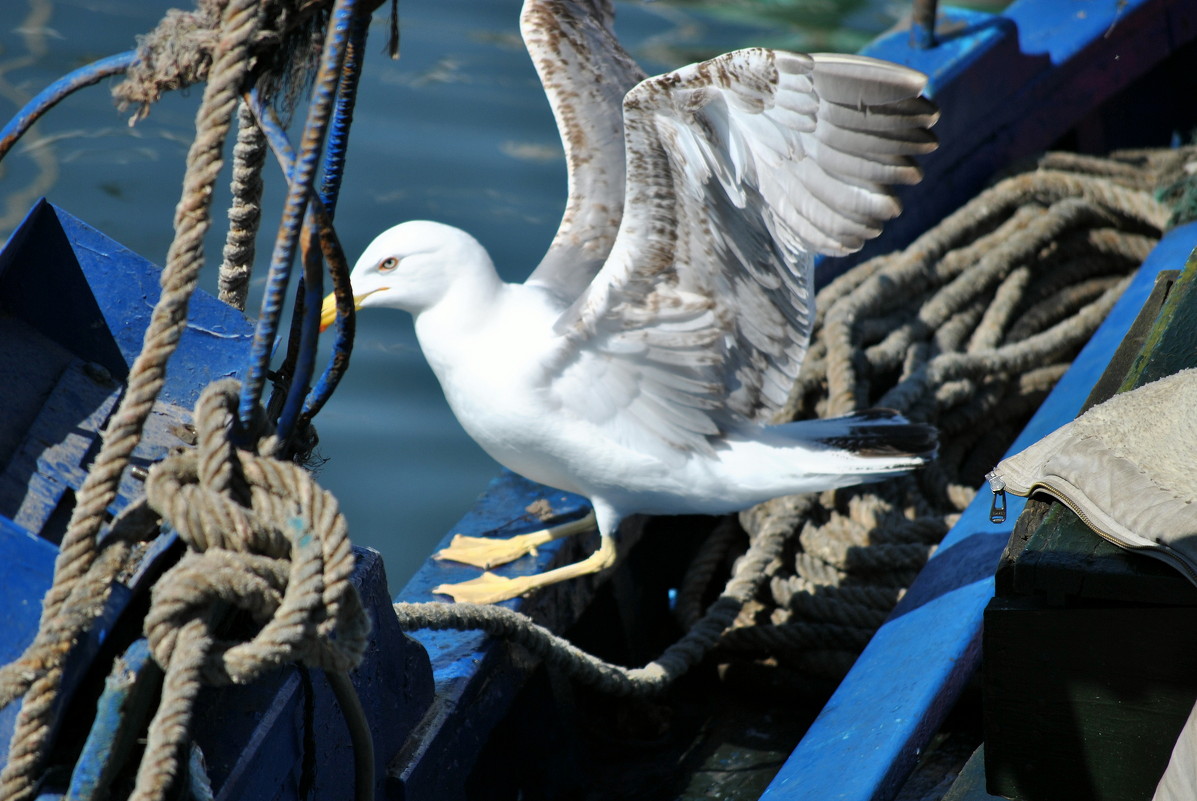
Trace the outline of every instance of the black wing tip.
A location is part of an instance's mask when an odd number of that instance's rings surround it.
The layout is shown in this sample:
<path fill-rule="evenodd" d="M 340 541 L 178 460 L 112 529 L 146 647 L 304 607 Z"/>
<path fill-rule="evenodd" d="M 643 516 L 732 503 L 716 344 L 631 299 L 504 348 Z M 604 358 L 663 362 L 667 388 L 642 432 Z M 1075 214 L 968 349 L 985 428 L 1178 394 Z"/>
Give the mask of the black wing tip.
<path fill-rule="evenodd" d="M 910 456 L 925 459 L 933 459 L 938 449 L 938 430 L 930 424 L 909 422 L 899 413 L 891 409 L 875 408 L 860 411 L 844 419 L 849 428 L 846 434 L 822 440 L 826 444 L 863 457 L 881 457 Z"/>

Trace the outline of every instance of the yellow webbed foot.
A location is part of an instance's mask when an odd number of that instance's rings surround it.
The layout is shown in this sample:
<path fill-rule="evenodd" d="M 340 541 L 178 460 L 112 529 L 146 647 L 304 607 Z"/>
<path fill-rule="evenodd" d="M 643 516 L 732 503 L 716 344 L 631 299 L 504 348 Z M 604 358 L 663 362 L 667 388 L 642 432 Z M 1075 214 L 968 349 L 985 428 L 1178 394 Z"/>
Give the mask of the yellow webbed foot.
<path fill-rule="evenodd" d="M 551 540 L 543 536 L 545 532 L 541 531 L 505 539 L 469 536 L 458 534 L 453 537 L 449 546 L 435 553 L 433 557 L 438 560 L 450 560 L 487 569 L 513 561 L 527 554 L 536 552 L 537 547 Z"/>
<path fill-rule="evenodd" d="M 482 604 L 496 603 L 523 595 L 535 587 L 534 577 L 506 578 L 488 571 L 476 578 L 454 584 L 444 584 L 436 586 L 433 590 L 434 593 L 448 595 L 456 602 L 464 602 Z"/>
<path fill-rule="evenodd" d="M 616 548 L 611 536 L 601 536 L 599 549 L 583 560 L 537 574 L 507 578 L 487 571 L 477 578 L 454 584 L 442 584 L 433 589 L 433 593 L 449 595 L 456 602 L 466 602 L 484 604 L 495 603 L 517 597 L 544 586 L 602 571 L 614 565 L 616 558 Z"/>
<path fill-rule="evenodd" d="M 486 570 L 515 560 L 527 554 L 534 554 L 538 547 L 554 540 L 590 530 L 595 527 L 595 518 L 592 512 L 583 518 L 556 526 L 503 539 L 484 537 L 473 537 L 459 534 L 454 536 L 449 546 L 434 554 L 434 559 L 454 561 L 472 565 Z"/>

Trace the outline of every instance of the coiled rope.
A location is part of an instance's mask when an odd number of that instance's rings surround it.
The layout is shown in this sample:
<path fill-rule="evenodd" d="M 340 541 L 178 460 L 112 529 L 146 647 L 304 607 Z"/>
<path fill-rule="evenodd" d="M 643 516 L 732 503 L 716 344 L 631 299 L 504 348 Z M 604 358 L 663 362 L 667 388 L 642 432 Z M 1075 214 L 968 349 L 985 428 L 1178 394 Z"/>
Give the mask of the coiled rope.
<path fill-rule="evenodd" d="M 936 424 L 942 434 L 940 456 L 923 471 L 894 481 L 809 496 L 777 499 L 742 514 L 739 520 L 752 538 L 783 520 L 794 520 L 783 558 L 771 564 L 758 594 L 717 644 L 715 658 L 723 662 L 764 660 L 802 678 L 807 692 L 825 694 L 846 672 L 980 486 L 984 472 L 999 459 L 1109 311 L 1169 222 L 1170 209 L 1152 197 L 1152 190 L 1171 181 L 1197 150 L 1132 151 L 1105 159 L 1049 153 L 1034 170 L 1004 180 L 974 199 L 903 251 L 872 259 L 830 283 L 817 297 L 818 318 L 811 349 L 784 417 L 831 416 L 874 405 L 898 409 L 912 419 Z"/>

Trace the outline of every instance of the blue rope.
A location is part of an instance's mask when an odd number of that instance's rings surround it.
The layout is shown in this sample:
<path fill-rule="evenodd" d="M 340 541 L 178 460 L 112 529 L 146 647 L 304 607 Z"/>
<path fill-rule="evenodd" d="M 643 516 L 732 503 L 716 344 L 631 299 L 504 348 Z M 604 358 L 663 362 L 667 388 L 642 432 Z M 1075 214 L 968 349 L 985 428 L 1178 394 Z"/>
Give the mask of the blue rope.
<path fill-rule="evenodd" d="M 318 160 L 328 128 L 329 119 L 346 52 L 346 41 L 353 17 L 357 0 L 337 0 L 332 12 L 322 57 L 305 123 L 299 156 L 295 163 L 268 274 L 259 318 L 252 345 L 248 376 L 243 384 L 239 405 L 239 419 L 247 426 L 260 401 L 272 351 L 278 331 L 284 296 L 294 261 L 295 249 L 306 214 Z M 313 343 L 318 323 L 318 308 L 305 316 L 304 326 L 312 328 Z M 318 279 L 314 291 L 320 292 Z"/>
<path fill-rule="evenodd" d="M 317 256 L 314 277 L 306 268 L 298 292 L 302 299 L 296 298 L 304 311 L 303 320 L 298 333 L 298 352 L 296 356 L 294 372 L 277 425 L 281 435 L 288 436 L 300 420 L 306 424 L 323 405 L 331 394 L 348 364 L 348 353 L 340 354 L 343 339 L 340 335 L 334 343 L 334 355 L 317 384 L 318 399 L 308 392 L 309 383 L 314 372 L 319 319 L 322 296 Z M 345 160 L 370 19 L 368 14 L 357 14 L 352 21 L 326 148 L 319 196 L 332 222 L 344 172 Z M 305 398 L 312 398 L 305 405 Z"/>
<path fill-rule="evenodd" d="M 341 183 L 343 178 L 348 141 L 362 68 L 371 15 L 359 14 L 353 20 L 331 125 L 329 132 L 319 193 L 330 217 L 334 217 Z"/>
<path fill-rule="evenodd" d="M 0 130 L 0 159 L 4 158 L 16 143 L 37 120 L 61 101 L 78 90 L 95 84 L 107 77 L 125 72 L 136 59 L 137 51 L 127 51 L 91 63 L 72 72 L 52 83 L 33 98 Z"/>
<path fill-rule="evenodd" d="M 325 386 L 325 391 L 310 400 L 299 419 L 299 425 L 306 424 L 323 406 L 348 367 L 355 331 L 355 318 L 349 276 L 349 266 L 327 210 L 318 196 L 312 198 L 312 219 L 306 224 L 318 227 L 320 246 L 332 278 L 339 311 L 332 359 L 317 385 L 317 390 Z M 271 109 L 263 104 L 256 90 L 252 90 L 245 99 L 282 169 L 290 182 L 295 167 L 296 155 L 284 128 Z M 307 295 L 305 309 L 319 308 L 319 290 Z M 294 410 L 289 411 L 285 408 L 280 418 L 280 430 L 284 421 L 291 431 Z M 319 276 L 306 282 L 308 286 L 319 286 Z M 314 355 L 316 350 L 314 346 L 306 350 Z"/>

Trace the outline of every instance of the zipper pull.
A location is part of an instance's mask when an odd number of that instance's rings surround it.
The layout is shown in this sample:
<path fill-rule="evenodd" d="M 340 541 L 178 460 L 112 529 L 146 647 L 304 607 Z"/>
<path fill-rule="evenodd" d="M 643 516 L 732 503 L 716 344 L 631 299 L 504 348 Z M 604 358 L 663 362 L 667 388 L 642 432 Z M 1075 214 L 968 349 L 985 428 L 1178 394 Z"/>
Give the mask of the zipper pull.
<path fill-rule="evenodd" d="M 1005 486 L 1005 482 L 995 470 L 985 475 L 993 495 L 990 512 L 991 523 L 999 524 L 1005 522 L 1007 514 Z"/>

